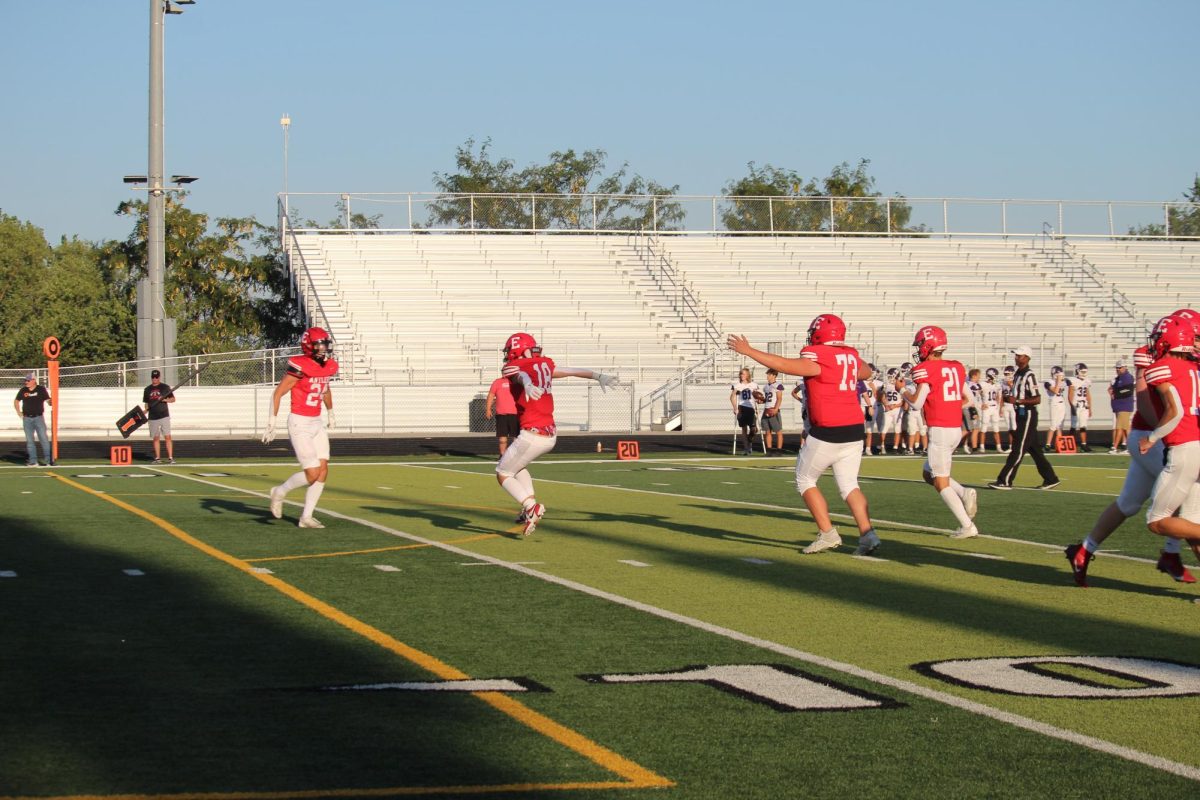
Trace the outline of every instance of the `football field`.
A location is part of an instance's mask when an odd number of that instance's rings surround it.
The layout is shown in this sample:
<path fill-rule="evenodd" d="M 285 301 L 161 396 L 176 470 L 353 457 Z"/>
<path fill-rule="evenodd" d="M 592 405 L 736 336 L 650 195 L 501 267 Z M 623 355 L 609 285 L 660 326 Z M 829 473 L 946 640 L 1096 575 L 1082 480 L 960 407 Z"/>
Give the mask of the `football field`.
<path fill-rule="evenodd" d="M 1107 455 L 1052 457 L 1063 482 L 1055 491 L 983 489 L 999 470 L 999 457 L 956 457 L 955 477 L 979 489 L 978 539 L 950 540 L 955 519 L 920 477 L 920 458 L 864 459 L 861 478 L 883 545 L 872 557 L 855 557 L 856 530 L 845 516 L 836 518 L 846 544 L 836 551 L 803 556 L 816 531 L 793 485 L 793 458 L 652 457 L 636 461 L 548 456 L 531 469 L 548 513 L 531 538 L 517 536 L 513 505 L 485 459 L 340 460 L 335 457 L 317 515 L 325 530 L 296 528 L 303 491 L 292 492 L 281 521 L 267 513 L 266 491 L 296 470 L 291 463 L 246 461 L 164 467 L 65 466 L 53 469 L 0 468 L 5 523 L 0 533 L 0 738 L 0 798 L 196 797 L 208 800 L 412 796 L 755 798 L 810 797 L 1189 797 L 1200 791 L 1200 754 L 1193 742 L 1200 701 L 1200 591 L 1154 569 L 1161 543 L 1136 516 L 1111 537 L 1091 568 L 1091 589 L 1075 587 L 1061 548 L 1080 539 L 1120 489 L 1127 459 Z M 835 514 L 846 512 L 829 478 L 820 482 Z M 1038 481 L 1027 460 L 1017 485 Z"/>

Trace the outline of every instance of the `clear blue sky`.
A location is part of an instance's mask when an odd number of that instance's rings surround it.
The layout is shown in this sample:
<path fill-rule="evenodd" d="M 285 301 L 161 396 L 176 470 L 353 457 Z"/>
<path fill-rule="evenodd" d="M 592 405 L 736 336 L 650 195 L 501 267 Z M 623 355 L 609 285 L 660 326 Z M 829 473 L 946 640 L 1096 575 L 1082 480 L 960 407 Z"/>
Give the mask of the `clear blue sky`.
<path fill-rule="evenodd" d="M 692 194 L 716 194 L 752 160 L 821 177 L 836 163 L 868 157 L 880 191 L 916 196 L 1177 200 L 1200 168 L 1200 115 L 1194 57 L 1200 10 L 1197 0 L 956 2 L 606 2 L 419 3 L 402 0 L 201 0 L 166 23 L 166 172 L 197 175 L 188 206 L 216 217 L 251 215 L 270 222 L 283 180 L 281 114 L 291 114 L 289 183 L 293 192 L 430 191 L 432 172 L 451 170 L 454 148 L 468 138 L 493 138 L 493 152 L 525 166 L 558 149 L 606 149 L 611 169 L 627 161 L 632 171 Z M 124 238 L 132 226 L 111 213 L 130 194 L 119 178 L 146 171 L 148 0 L 0 0 L 5 32 L 0 68 L 5 76 L 3 133 L 0 137 L 0 209 L 43 228 L 49 237 Z"/>

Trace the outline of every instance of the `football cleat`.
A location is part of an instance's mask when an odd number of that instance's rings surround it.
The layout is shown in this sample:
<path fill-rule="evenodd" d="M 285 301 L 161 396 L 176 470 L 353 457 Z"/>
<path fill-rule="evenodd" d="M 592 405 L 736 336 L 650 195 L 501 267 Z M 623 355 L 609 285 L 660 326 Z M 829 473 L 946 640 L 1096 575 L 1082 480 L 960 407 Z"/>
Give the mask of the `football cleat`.
<path fill-rule="evenodd" d="M 1095 557 L 1081 544 L 1072 544 L 1065 548 L 1065 555 L 1071 566 L 1076 584 L 1082 587 L 1087 587 L 1087 572 L 1089 563 Z"/>
<path fill-rule="evenodd" d="M 877 534 L 872 530 L 860 536 L 858 545 L 855 551 L 854 555 L 859 556 L 868 556 L 874 553 L 880 546 L 881 542 Z"/>
<path fill-rule="evenodd" d="M 282 518 L 283 504 L 285 493 L 281 491 L 281 487 L 273 487 L 270 491 L 270 514 L 276 519 Z"/>
<path fill-rule="evenodd" d="M 531 535 L 546 512 L 546 508 L 543 504 L 537 503 L 529 508 L 526 512 L 526 517 L 522 533 L 523 537 Z"/>
<path fill-rule="evenodd" d="M 965 488 L 962 499 L 964 508 L 969 518 L 974 519 L 978 510 L 978 502 L 977 491 L 973 488 Z"/>
<path fill-rule="evenodd" d="M 514 524 L 521 524 L 525 522 L 527 518 L 527 514 L 524 508 L 520 512 L 514 520 Z"/>
<path fill-rule="evenodd" d="M 839 547 L 842 543 L 842 539 L 835 529 L 825 533 L 820 533 L 817 539 L 805 547 L 802 551 L 805 554 L 812 554 Z"/>
<path fill-rule="evenodd" d="M 298 522 L 298 527 L 302 528 L 317 529 L 322 529 L 326 527 L 323 524 L 310 515 L 306 517 L 301 517 Z"/>
<path fill-rule="evenodd" d="M 1042 490 L 1049 490 L 1054 488 L 1060 485 L 1061 481 L 1057 479 L 1046 481 L 1037 487 Z"/>
<path fill-rule="evenodd" d="M 1177 582 L 1188 583 L 1195 583 L 1196 579 L 1182 562 L 1180 554 L 1163 551 L 1160 555 L 1157 565 L 1158 570 L 1167 574 Z"/>
<path fill-rule="evenodd" d="M 1011 485 L 998 481 L 994 481 L 987 484 L 988 488 L 996 490 L 1012 490 L 1013 487 Z"/>
<path fill-rule="evenodd" d="M 949 536 L 952 539 L 965 539 L 978 537 L 979 533 L 977 527 L 973 524 L 961 527 Z"/>

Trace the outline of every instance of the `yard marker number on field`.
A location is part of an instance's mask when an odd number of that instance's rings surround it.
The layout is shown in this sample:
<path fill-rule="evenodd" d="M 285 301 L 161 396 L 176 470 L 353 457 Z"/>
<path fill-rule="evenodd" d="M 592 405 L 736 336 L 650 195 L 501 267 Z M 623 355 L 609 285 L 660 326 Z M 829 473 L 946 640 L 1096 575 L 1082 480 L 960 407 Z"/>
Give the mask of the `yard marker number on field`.
<path fill-rule="evenodd" d="M 390 565 L 382 564 L 378 564 L 373 567 L 379 571 L 388 572 L 397 572 L 401 571 L 400 568 Z"/>

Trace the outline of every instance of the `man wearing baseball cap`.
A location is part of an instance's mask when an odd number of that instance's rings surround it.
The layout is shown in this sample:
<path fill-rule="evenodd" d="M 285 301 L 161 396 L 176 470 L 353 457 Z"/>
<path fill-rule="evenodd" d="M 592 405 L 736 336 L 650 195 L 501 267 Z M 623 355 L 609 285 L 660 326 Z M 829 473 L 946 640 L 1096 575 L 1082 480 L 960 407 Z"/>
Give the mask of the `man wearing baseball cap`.
<path fill-rule="evenodd" d="M 1116 373 L 1108 388 L 1114 420 L 1110 455 L 1128 451 L 1122 448 L 1128 438 L 1131 427 L 1131 419 L 1135 403 L 1135 390 L 1136 384 L 1134 376 L 1129 372 L 1125 359 L 1118 359 L 1114 365 Z"/>
<path fill-rule="evenodd" d="M 14 401 L 14 410 L 22 419 L 27 448 L 27 467 L 38 467 L 37 451 L 35 436 L 40 440 L 46 465 L 55 466 L 52 456 L 52 451 L 44 417 L 44 406 L 48 404 L 53 405 L 53 401 L 45 387 L 38 385 L 36 373 L 30 371 L 25 377 L 23 386 L 19 390 Z"/>
<path fill-rule="evenodd" d="M 167 454 L 167 463 L 174 464 L 173 451 L 173 444 L 171 433 L 169 404 L 175 402 L 175 398 L 169 385 L 161 382 L 161 373 L 157 368 L 151 371 L 151 384 L 144 389 L 143 400 L 147 413 L 149 431 L 152 437 L 155 464 L 162 463 L 160 439 L 165 439 Z"/>
<path fill-rule="evenodd" d="M 1011 387 L 1006 389 L 1003 398 L 1004 402 L 1012 404 L 1016 410 L 1017 426 L 1012 436 L 1011 451 L 996 480 L 987 485 L 991 488 L 1001 490 L 1011 490 L 1020 464 L 1026 452 L 1033 458 L 1043 482 L 1038 488 L 1051 489 L 1059 485 L 1060 480 L 1039 447 L 1037 442 L 1038 406 L 1041 400 L 1037 379 L 1028 366 L 1033 353 L 1030 346 L 1020 346 L 1012 351 L 1016 368 Z"/>

